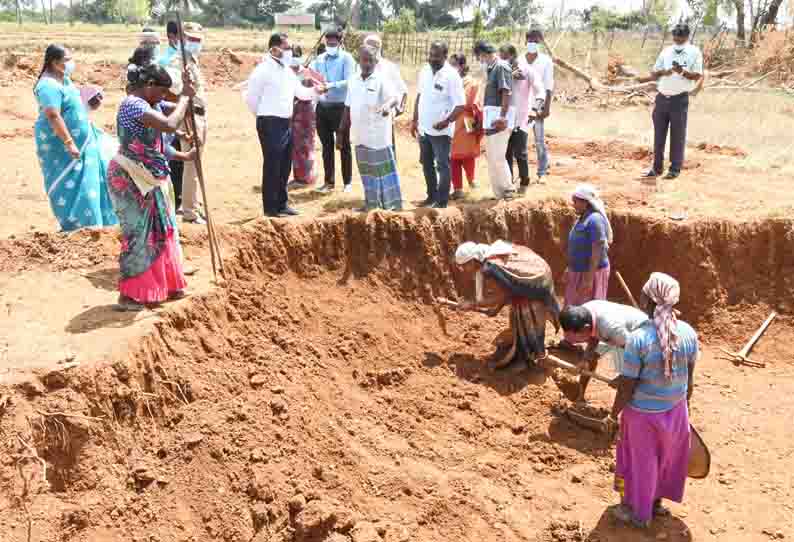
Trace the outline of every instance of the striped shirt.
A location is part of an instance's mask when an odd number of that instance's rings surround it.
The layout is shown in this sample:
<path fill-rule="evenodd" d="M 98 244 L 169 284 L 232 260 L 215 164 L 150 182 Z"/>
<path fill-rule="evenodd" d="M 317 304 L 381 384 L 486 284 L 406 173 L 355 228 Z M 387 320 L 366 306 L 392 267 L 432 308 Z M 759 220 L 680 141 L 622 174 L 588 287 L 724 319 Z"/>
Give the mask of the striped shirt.
<path fill-rule="evenodd" d="M 569 233 L 568 246 L 568 266 L 570 271 L 580 273 L 589 271 L 592 257 L 593 244 L 597 242 L 604 242 L 597 269 L 603 269 L 609 265 L 606 242 L 608 240 L 606 220 L 600 213 L 591 211 L 585 216 L 578 219 Z"/>
<path fill-rule="evenodd" d="M 653 321 L 649 320 L 629 337 L 625 349 L 622 376 L 639 380 L 629 406 L 642 411 L 661 412 L 670 410 L 681 400 L 687 397 L 688 377 L 688 365 L 694 365 L 699 355 L 699 345 L 697 335 L 690 325 L 682 321 L 678 321 L 677 326 L 678 343 L 673 356 L 672 378 L 668 380 L 664 373 L 664 358 Z"/>

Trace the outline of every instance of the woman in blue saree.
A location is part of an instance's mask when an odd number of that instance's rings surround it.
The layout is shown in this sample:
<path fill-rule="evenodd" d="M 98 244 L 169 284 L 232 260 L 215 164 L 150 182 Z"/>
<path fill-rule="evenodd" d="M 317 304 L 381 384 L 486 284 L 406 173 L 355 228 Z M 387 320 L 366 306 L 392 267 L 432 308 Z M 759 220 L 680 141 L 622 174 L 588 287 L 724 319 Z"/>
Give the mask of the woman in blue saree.
<path fill-rule="evenodd" d="M 99 145 L 81 100 L 79 89 L 69 80 L 75 66 L 69 51 L 58 45 L 49 45 L 46 50 L 43 67 L 34 91 L 39 107 L 39 116 L 34 129 L 38 156 L 44 179 L 45 188 L 53 211 L 63 231 L 70 231 L 85 227 L 103 227 L 118 224 L 108 192 L 104 166 Z"/>

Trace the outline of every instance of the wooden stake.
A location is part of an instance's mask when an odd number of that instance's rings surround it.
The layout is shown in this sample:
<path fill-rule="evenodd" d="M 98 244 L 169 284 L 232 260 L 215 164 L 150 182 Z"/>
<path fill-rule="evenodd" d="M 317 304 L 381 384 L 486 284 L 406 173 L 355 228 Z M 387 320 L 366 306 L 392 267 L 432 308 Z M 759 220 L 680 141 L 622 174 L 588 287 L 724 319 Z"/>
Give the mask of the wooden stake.
<path fill-rule="evenodd" d="M 632 304 L 636 308 L 640 308 L 636 300 L 628 287 L 619 271 L 614 272 L 622 288 Z"/>

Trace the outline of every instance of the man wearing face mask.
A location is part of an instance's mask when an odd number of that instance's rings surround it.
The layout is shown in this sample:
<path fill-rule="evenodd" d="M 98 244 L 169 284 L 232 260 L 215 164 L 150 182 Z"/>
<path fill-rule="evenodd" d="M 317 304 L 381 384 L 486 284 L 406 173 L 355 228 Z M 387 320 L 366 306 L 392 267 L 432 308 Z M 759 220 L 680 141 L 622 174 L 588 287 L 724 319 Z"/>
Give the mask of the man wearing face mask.
<path fill-rule="evenodd" d="M 249 109 L 256 117 L 256 125 L 263 157 L 262 180 L 262 196 L 265 215 L 271 217 L 289 217 L 299 214 L 288 205 L 287 183 L 292 165 L 292 140 L 291 121 L 294 111 L 294 102 L 296 98 L 304 100 L 310 99 L 313 92 L 314 81 L 313 77 L 305 77 L 302 84 L 292 66 L 292 49 L 287 34 L 275 33 L 270 38 L 268 44 L 269 52 L 253 71 L 245 86 L 245 100 Z"/>
<path fill-rule="evenodd" d="M 339 133 L 342 119 L 345 109 L 348 81 L 356 72 L 356 65 L 352 55 L 340 49 L 341 31 L 333 30 L 325 33 L 326 51 L 318 56 L 311 64 L 311 68 L 323 76 L 325 83 L 315 89 L 321 94 L 316 110 L 317 124 L 317 132 L 322 144 L 322 152 L 324 171 L 324 185 L 317 190 L 325 194 L 333 191 L 335 184 L 335 138 L 341 138 L 342 142 L 340 151 L 344 192 L 351 192 L 352 170 L 352 155 L 348 133 Z"/>
<path fill-rule="evenodd" d="M 636 79 L 642 83 L 656 81 L 658 92 L 652 117 L 654 128 L 654 161 L 652 169 L 645 176 L 653 179 L 663 173 L 664 155 L 668 129 L 670 133 L 670 166 L 666 179 L 674 179 L 678 177 L 682 169 L 685 151 L 689 98 L 689 94 L 694 90 L 703 73 L 703 59 L 701 51 L 689 42 L 690 30 L 687 24 L 677 24 L 672 31 L 674 44 L 662 51 L 657 60 L 652 73 L 648 76 Z"/>
<path fill-rule="evenodd" d="M 506 156 L 510 137 L 515 125 L 515 108 L 510 106 L 513 80 L 511 66 L 496 55 L 496 47 L 489 43 L 479 42 L 475 45 L 474 54 L 481 63 L 486 80 L 483 103 L 483 126 L 486 138 L 486 153 L 490 180 L 496 199 L 509 199 L 515 196 L 515 189 Z"/>
<path fill-rule="evenodd" d="M 545 119 L 550 116 L 550 109 L 554 87 L 554 65 L 550 56 L 539 51 L 539 45 L 545 43 L 542 31 L 537 28 L 532 28 L 526 33 L 527 45 L 527 51 L 524 58 L 526 62 L 535 72 L 535 76 L 541 83 L 545 91 L 545 96 L 542 110 L 538 112 L 533 125 L 534 136 L 538 165 L 537 174 L 539 183 L 543 183 L 542 178 L 548 173 L 549 158 L 545 142 Z"/>
<path fill-rule="evenodd" d="M 198 134 L 200 144 L 203 148 L 206 141 L 208 125 L 207 118 L 207 98 L 205 86 L 199 63 L 199 58 L 203 43 L 203 28 L 197 23 L 187 22 L 183 27 L 187 60 L 187 70 L 195 89 L 195 95 L 193 100 L 196 125 L 195 129 Z M 206 223 L 200 209 L 201 205 L 199 200 L 197 171 L 195 162 L 185 162 L 183 167 L 182 180 L 182 204 L 183 222 L 202 224 Z M 177 52 L 172 56 L 169 67 L 169 72 L 176 83 L 174 89 L 176 94 L 181 93 L 180 74 L 183 69 L 182 55 L 179 49 L 177 34 Z M 179 148 L 189 150 L 192 146 L 192 134 L 193 128 L 183 124 L 181 130 L 185 133 L 185 137 L 179 137 Z"/>
<path fill-rule="evenodd" d="M 427 198 L 422 205 L 427 207 L 440 208 L 447 208 L 450 192 L 451 174 L 450 165 L 451 143 L 455 128 L 455 121 L 463 111 L 466 101 L 462 80 L 458 72 L 447 63 L 448 51 L 447 44 L 438 41 L 431 44 L 428 56 L 428 64 L 420 71 L 417 88 L 418 92 L 411 130 L 412 137 L 418 138 L 420 146 L 420 157 L 427 186 Z"/>
<path fill-rule="evenodd" d="M 157 58 L 157 62 L 162 66 L 167 68 L 172 66 L 172 62 L 180 55 L 179 46 L 178 26 L 176 21 L 169 21 L 166 26 L 166 33 L 168 42 L 168 46 Z"/>

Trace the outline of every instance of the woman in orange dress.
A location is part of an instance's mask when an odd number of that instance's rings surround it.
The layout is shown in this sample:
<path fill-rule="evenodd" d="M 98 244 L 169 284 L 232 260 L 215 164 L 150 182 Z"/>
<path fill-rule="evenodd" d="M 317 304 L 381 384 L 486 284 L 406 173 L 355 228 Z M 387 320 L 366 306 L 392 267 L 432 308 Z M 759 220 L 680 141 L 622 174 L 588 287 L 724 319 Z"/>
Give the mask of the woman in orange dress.
<path fill-rule="evenodd" d="M 463 81 L 466 102 L 463 113 L 456 123 L 455 130 L 452 142 L 450 168 L 451 166 L 451 179 L 454 191 L 450 199 L 459 199 L 463 197 L 463 170 L 465 170 L 471 189 L 477 188 L 475 177 L 476 160 L 480 153 L 482 133 L 480 129 L 481 123 L 481 110 L 478 103 L 478 94 L 479 86 L 476 81 L 468 75 L 469 67 L 464 54 L 454 54 L 449 57 L 449 62 L 452 67 L 458 70 Z"/>

